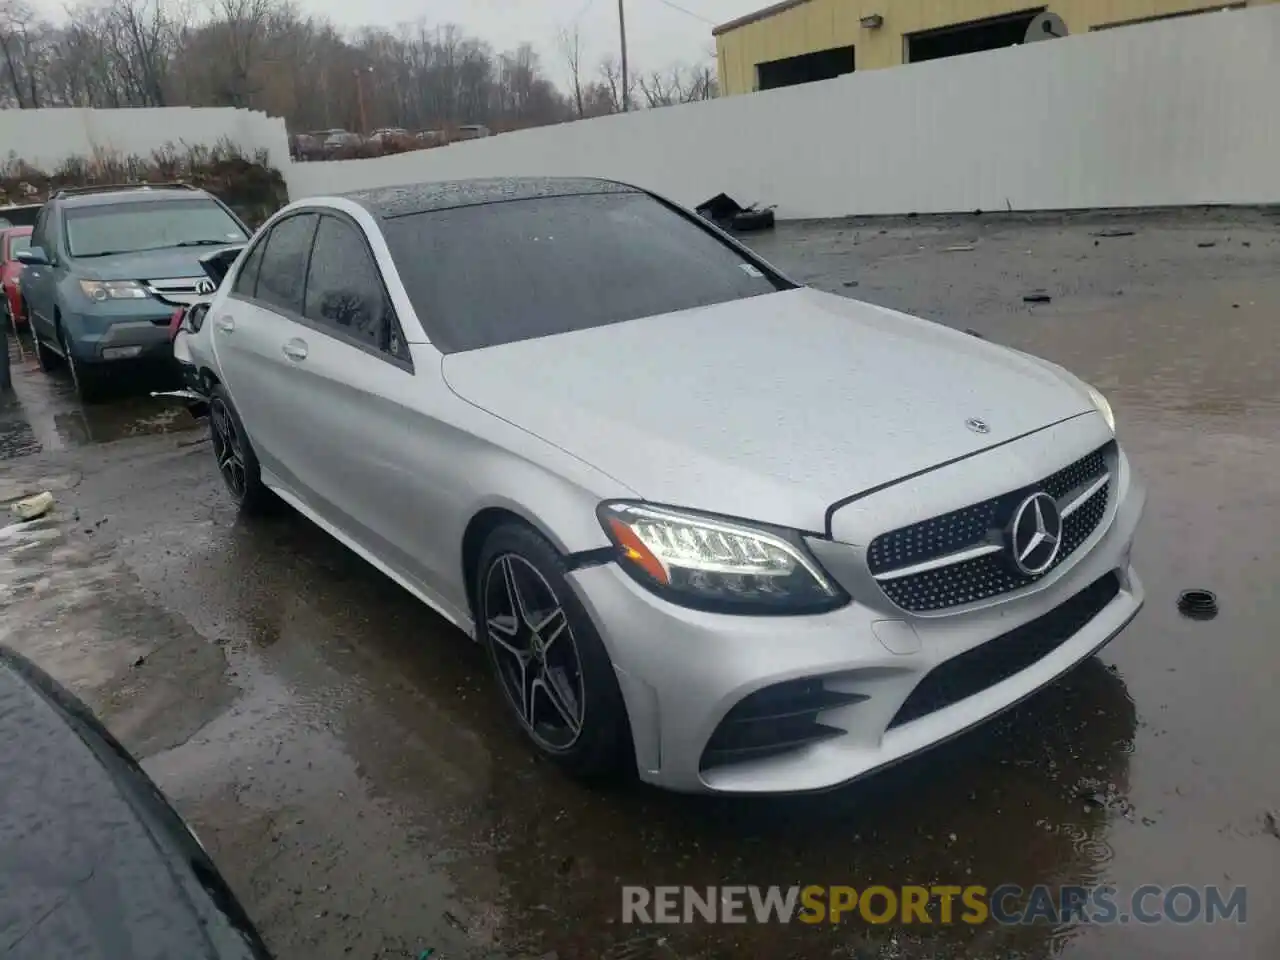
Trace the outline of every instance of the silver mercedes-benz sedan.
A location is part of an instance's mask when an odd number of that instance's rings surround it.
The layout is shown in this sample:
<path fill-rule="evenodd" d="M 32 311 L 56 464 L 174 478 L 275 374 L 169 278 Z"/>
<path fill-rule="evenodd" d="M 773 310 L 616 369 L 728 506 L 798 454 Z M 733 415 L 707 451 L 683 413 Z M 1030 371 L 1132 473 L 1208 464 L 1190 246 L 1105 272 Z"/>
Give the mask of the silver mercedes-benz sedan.
<path fill-rule="evenodd" d="M 600 180 L 534 179 L 423 184 L 301 200 L 278 212 L 257 234 L 226 276 L 189 348 L 211 397 L 212 446 L 228 489 L 246 511 L 285 501 L 486 646 L 506 707 L 534 747 L 583 777 L 635 768 L 643 779 L 675 790 L 748 793 L 815 790 L 840 785 L 951 737 L 1021 700 L 1100 648 L 1129 622 L 1144 601 L 1129 555 L 1145 492 L 1114 436 L 1113 412 L 1098 392 L 1054 364 L 891 310 L 805 288 L 690 212 L 637 188 Z"/>

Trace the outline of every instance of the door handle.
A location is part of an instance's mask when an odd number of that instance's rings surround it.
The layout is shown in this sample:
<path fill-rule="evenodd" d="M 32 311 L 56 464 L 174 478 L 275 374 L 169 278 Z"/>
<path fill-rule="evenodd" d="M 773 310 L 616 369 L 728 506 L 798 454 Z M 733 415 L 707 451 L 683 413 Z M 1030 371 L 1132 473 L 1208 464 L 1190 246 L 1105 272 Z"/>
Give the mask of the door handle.
<path fill-rule="evenodd" d="M 217 319 L 217 329 L 224 333 L 230 333 L 234 331 L 235 327 L 234 320 L 228 316 L 224 316 Z"/>
<path fill-rule="evenodd" d="M 303 341 L 295 338 L 285 342 L 282 346 L 282 350 L 285 356 L 291 360 L 297 362 L 304 360 L 308 354 L 308 349 L 307 344 Z"/>

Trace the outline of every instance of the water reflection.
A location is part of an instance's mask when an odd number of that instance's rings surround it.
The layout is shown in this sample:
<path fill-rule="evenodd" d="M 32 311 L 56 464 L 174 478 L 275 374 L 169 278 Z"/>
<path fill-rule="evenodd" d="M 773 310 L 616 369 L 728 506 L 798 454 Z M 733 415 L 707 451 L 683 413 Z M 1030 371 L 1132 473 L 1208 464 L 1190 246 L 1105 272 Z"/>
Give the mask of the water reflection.
<path fill-rule="evenodd" d="M 1121 678 L 1095 658 L 1012 712 L 973 733 L 860 784 L 831 793 L 793 798 L 706 798 L 671 795 L 633 784 L 602 791 L 580 788 L 526 751 L 503 713 L 479 650 L 387 580 L 299 517 L 287 514 L 264 523 L 242 524 L 197 569 L 219 584 L 223 565 L 236 585 L 230 614 L 249 643 L 261 642 L 262 619 L 280 623 L 279 596 L 301 596 L 268 651 L 272 667 L 311 704 L 323 704 L 372 794 L 387 798 L 432 848 L 454 850 L 451 869 L 462 905 L 451 908 L 468 937 L 570 958 L 861 955 L 851 951 L 915 941 L 921 955 L 940 956 L 971 949 L 1026 956 L 1049 955 L 1066 931 L 964 927 L 870 928 L 858 921 L 833 928 L 801 925 L 620 928 L 621 885 L 844 884 L 1086 884 L 1098 881 L 1112 857 L 1107 824 L 1125 811 L 1136 712 Z"/>

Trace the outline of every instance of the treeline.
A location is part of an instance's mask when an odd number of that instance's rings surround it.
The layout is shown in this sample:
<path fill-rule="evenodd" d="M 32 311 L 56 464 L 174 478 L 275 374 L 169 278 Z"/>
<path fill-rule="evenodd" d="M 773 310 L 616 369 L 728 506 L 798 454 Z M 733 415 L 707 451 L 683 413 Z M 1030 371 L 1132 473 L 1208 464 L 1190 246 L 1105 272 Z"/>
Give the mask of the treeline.
<path fill-rule="evenodd" d="M 247 107 L 285 118 L 291 132 L 388 127 L 443 130 L 460 124 L 483 124 L 496 132 L 615 112 L 628 102 L 634 107 L 657 106 L 715 96 L 715 78 L 710 68 L 680 68 L 632 75 L 625 92 L 616 58 L 584 64 L 577 33 L 563 31 L 556 49 L 571 77 L 568 91 L 556 88 L 530 43 L 501 53 L 455 26 L 402 25 L 392 29 L 369 27 L 345 33 L 325 19 L 305 15 L 287 0 L 211 0 L 205 7 L 155 0 L 114 0 L 69 8 L 66 23 L 55 24 L 39 19 L 25 0 L 0 0 L 0 108 L 75 106 L 108 108 L 175 105 Z"/>

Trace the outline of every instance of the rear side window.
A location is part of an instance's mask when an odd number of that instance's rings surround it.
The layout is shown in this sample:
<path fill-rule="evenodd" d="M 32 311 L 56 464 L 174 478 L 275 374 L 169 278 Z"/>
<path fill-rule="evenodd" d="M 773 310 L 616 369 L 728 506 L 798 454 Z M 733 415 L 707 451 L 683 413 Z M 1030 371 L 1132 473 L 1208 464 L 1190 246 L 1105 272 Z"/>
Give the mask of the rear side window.
<path fill-rule="evenodd" d="M 305 317 L 323 327 L 332 329 L 379 348 L 384 346 L 385 295 L 379 273 L 360 231 L 347 221 L 331 216 L 321 216 L 315 239 L 303 313 Z"/>
<path fill-rule="evenodd" d="M 261 261 L 269 235 L 253 247 L 246 256 L 245 262 L 238 274 L 233 287 L 233 293 L 252 299 L 256 294 L 256 289 Z"/>
<path fill-rule="evenodd" d="M 383 229 L 402 282 L 435 347 L 447 353 L 558 334 L 766 294 L 789 287 L 764 266 L 648 195 L 640 192 L 580 195 L 500 202 L 406 215 L 385 221 Z"/>
<path fill-rule="evenodd" d="M 267 241 L 260 265 L 255 298 L 266 305 L 297 314 L 303 312 L 303 295 L 309 257 L 318 216 L 311 213 L 303 213 L 282 220 L 275 224 Z"/>

